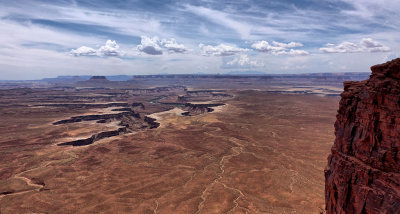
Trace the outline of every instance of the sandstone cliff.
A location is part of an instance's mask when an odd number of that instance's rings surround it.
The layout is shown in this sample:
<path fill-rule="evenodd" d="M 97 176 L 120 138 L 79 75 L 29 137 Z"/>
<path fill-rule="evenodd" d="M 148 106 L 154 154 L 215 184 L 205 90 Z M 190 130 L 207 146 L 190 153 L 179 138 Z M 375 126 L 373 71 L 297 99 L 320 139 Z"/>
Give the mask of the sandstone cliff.
<path fill-rule="evenodd" d="M 328 159 L 328 165 L 325 171 L 326 207 L 328 213 L 400 213 L 400 164 L 399 160 L 400 140 L 400 58 L 389 62 L 371 67 L 372 73 L 369 80 L 358 82 L 345 82 L 335 125 L 336 139 L 332 148 L 332 153 Z"/>

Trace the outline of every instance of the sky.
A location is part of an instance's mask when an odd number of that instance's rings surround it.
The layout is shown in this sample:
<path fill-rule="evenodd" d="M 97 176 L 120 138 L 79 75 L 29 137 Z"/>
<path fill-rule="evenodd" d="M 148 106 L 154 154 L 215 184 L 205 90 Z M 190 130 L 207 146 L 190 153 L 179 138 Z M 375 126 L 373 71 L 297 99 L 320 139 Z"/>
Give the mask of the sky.
<path fill-rule="evenodd" d="M 201 0 L 197 1 L 181 0 L 57 0 L 0 0 L 0 80 L 29 80 L 62 75 L 114 75 L 169 74 L 195 74 L 254 73 L 277 74 L 336 72 L 368 72 L 371 65 L 382 63 L 400 56 L 400 1 L 394 0 L 240 0 Z"/>

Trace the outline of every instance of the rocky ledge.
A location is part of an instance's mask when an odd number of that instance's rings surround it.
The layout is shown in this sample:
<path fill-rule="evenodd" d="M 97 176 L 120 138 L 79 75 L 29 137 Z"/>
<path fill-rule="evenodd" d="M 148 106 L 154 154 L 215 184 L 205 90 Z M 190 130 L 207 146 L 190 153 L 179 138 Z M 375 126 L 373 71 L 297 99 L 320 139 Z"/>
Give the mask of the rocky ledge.
<path fill-rule="evenodd" d="M 328 165 L 325 171 L 326 207 L 327 213 L 400 213 L 400 164 L 399 160 L 400 140 L 400 58 L 389 62 L 371 67 L 372 73 L 369 79 L 361 82 L 345 82 L 335 125 L 335 131 L 336 139 L 332 148 L 332 153 L 328 159 Z"/>
<path fill-rule="evenodd" d="M 123 111 L 123 112 L 112 114 L 106 114 L 90 115 L 76 116 L 72 117 L 69 119 L 61 120 L 53 123 L 53 125 L 65 124 L 69 123 L 73 123 L 85 121 L 89 121 L 96 120 L 101 121 L 109 119 L 120 119 L 126 116 L 140 119 L 140 114 L 133 111 L 132 109 L 128 108 L 123 108 L 121 109 L 113 109 L 113 111 Z"/>
<path fill-rule="evenodd" d="M 185 116 L 190 116 L 195 115 L 202 114 L 214 111 L 215 110 L 211 107 L 215 107 L 224 105 L 226 104 L 221 103 L 217 103 L 201 104 L 185 103 L 183 110 L 187 111 L 181 114 Z"/>
<path fill-rule="evenodd" d="M 107 138 L 119 135 L 125 133 L 127 133 L 127 131 L 126 127 L 121 127 L 116 130 L 110 131 L 101 132 L 93 135 L 90 137 L 85 139 L 81 139 L 63 143 L 56 144 L 59 146 L 82 146 L 89 145 L 95 142 L 96 141 L 106 138 Z"/>

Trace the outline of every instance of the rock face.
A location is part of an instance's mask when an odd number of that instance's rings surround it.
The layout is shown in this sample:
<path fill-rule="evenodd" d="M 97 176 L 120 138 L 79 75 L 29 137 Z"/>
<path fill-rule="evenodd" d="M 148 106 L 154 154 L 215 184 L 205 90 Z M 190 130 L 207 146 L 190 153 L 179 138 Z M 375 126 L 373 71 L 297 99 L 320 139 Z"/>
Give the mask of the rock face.
<path fill-rule="evenodd" d="M 53 125 L 65 124 L 69 123 L 73 123 L 85 121 L 99 120 L 114 119 L 120 119 L 126 116 L 140 119 L 140 114 L 135 112 L 129 108 L 124 108 L 124 111 L 120 113 L 112 114 L 89 115 L 78 116 L 72 117 L 69 119 L 61 120 L 53 123 Z M 119 111 L 122 109 L 113 109 Z"/>
<path fill-rule="evenodd" d="M 221 103 L 217 103 L 201 104 L 185 103 L 184 108 L 187 112 L 182 113 L 182 115 L 186 116 L 190 116 L 195 115 L 202 114 L 214 111 L 215 110 L 211 107 L 215 107 L 220 106 L 225 104 Z"/>
<path fill-rule="evenodd" d="M 126 127 L 121 127 L 123 128 L 118 128 L 117 130 L 101 132 L 97 134 L 92 135 L 90 138 L 82 139 L 77 140 L 63 143 L 57 144 L 59 146 L 82 146 L 89 145 L 95 142 L 96 141 L 101 140 L 101 139 L 115 136 L 119 135 L 121 133 L 126 133 L 127 131 Z"/>
<path fill-rule="evenodd" d="M 150 128 L 151 129 L 158 128 L 160 125 L 160 123 L 156 122 L 156 119 L 146 116 L 144 117 L 144 121 L 148 123 Z"/>
<path fill-rule="evenodd" d="M 325 171 L 325 192 L 327 213 L 400 213 L 400 164 L 399 160 L 400 140 L 400 58 L 389 62 L 371 67 L 372 73 L 369 80 L 358 82 L 345 82 L 335 125 L 336 139 L 332 148 L 332 153 L 328 159 L 328 165 Z"/>

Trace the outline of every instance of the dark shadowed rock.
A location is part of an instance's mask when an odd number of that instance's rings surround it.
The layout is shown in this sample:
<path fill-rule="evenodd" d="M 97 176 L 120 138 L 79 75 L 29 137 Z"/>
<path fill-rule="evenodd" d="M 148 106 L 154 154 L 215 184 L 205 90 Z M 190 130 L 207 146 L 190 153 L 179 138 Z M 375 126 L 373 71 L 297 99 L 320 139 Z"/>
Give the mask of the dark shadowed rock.
<path fill-rule="evenodd" d="M 146 116 L 145 115 L 144 120 L 147 124 L 148 122 L 148 124 L 150 128 L 150 129 L 157 128 L 160 126 L 160 123 L 156 122 L 156 119 Z"/>
<path fill-rule="evenodd" d="M 108 85 L 112 83 L 112 81 L 110 81 L 104 76 L 92 76 L 89 80 L 77 82 L 76 84 L 77 86 L 90 87 L 103 87 Z"/>
<path fill-rule="evenodd" d="M 107 114 L 91 115 L 75 116 L 68 119 L 58 121 L 53 123 L 53 125 L 65 124 L 69 123 L 73 123 L 85 121 L 99 120 L 116 119 L 120 119 L 124 117 L 125 116 L 127 116 L 135 118 L 140 118 L 140 114 L 135 112 L 129 108 L 124 109 L 125 111 L 119 113 L 113 114 Z M 129 110 L 129 111 L 126 110 L 130 109 Z"/>
<path fill-rule="evenodd" d="M 400 164 L 399 160 L 400 140 L 400 58 L 389 62 L 371 67 L 372 73 L 369 80 L 358 82 L 345 82 L 335 125 L 336 140 L 332 148 L 332 153 L 328 159 L 329 163 L 325 171 L 326 207 L 328 213 L 400 213 Z"/>
<path fill-rule="evenodd" d="M 82 139 L 77 140 L 63 143 L 57 144 L 59 146 L 82 146 L 89 145 L 95 142 L 96 141 L 106 138 L 107 138 L 119 135 L 122 133 L 126 133 L 127 131 L 128 130 L 124 127 L 120 128 L 117 129 L 117 130 L 101 132 L 97 134 L 92 135 L 90 138 Z"/>
<path fill-rule="evenodd" d="M 182 113 L 182 115 L 187 116 L 202 114 L 214 111 L 215 110 L 211 107 L 218 107 L 216 106 L 226 105 L 222 103 L 217 103 L 201 104 L 185 103 L 184 108 L 187 112 Z"/>
<path fill-rule="evenodd" d="M 93 76 L 88 80 L 91 81 L 108 81 L 106 77 L 104 76 Z"/>

